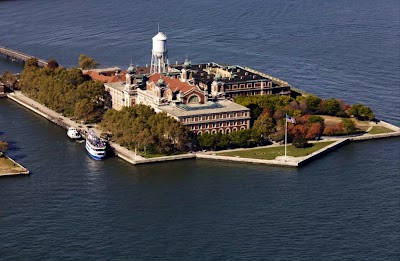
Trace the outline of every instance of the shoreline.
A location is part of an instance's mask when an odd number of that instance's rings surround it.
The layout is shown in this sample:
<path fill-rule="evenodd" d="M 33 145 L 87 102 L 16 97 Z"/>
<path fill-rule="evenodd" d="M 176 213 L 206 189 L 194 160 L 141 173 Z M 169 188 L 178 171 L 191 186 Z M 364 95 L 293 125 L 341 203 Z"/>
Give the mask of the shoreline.
<path fill-rule="evenodd" d="M 293 157 L 289 156 L 285 159 L 278 157 L 273 160 L 266 160 L 238 157 L 222 156 L 214 155 L 219 152 L 209 152 L 205 153 L 201 152 L 195 153 L 189 153 L 178 155 L 153 158 L 145 158 L 126 148 L 114 142 L 109 142 L 110 147 L 113 149 L 115 155 L 128 162 L 134 165 L 188 159 L 207 159 L 238 162 L 243 163 L 251 163 L 287 167 L 300 167 L 328 153 L 353 141 L 363 141 L 367 140 L 394 137 L 400 137 L 400 128 L 389 123 L 382 121 L 375 126 L 383 126 L 392 130 L 394 132 L 378 134 L 369 134 L 367 133 L 360 136 L 349 137 L 345 138 L 335 137 L 330 138 L 330 140 L 334 140 L 335 142 L 316 151 L 308 155 L 301 157 Z M 80 124 L 50 109 L 26 96 L 20 92 L 16 92 L 12 93 L 7 93 L 6 96 L 12 100 L 41 116 L 66 129 L 70 126 L 72 126 L 78 129 L 83 133 L 90 130 L 94 131 L 96 135 L 100 136 L 101 130 L 94 128 L 96 127 L 90 128 L 86 125 Z M 245 148 L 230 150 L 228 151 L 241 150 L 250 150 L 255 148 Z"/>

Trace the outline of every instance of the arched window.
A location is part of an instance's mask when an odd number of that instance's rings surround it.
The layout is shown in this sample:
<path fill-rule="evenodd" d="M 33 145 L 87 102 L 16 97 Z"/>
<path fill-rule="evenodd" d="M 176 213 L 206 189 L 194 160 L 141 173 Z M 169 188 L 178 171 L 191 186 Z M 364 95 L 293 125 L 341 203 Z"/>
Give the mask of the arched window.
<path fill-rule="evenodd" d="M 197 135 L 201 135 L 202 133 L 202 131 L 198 131 Z"/>
<path fill-rule="evenodd" d="M 206 130 L 205 133 L 210 133 L 210 131 L 208 130 Z"/>
<path fill-rule="evenodd" d="M 233 131 L 237 131 L 237 128 L 235 127 L 231 130 Z"/>
<path fill-rule="evenodd" d="M 230 129 L 228 127 L 226 130 L 226 134 L 229 134 L 230 133 Z"/>
<path fill-rule="evenodd" d="M 214 128 L 211 133 L 214 134 L 217 132 Z"/>
<path fill-rule="evenodd" d="M 241 125 L 240 130 L 244 130 L 245 128 L 246 127 L 242 126 Z"/>
<path fill-rule="evenodd" d="M 219 131 L 222 135 L 224 133 L 223 129 L 219 129 Z"/>
<path fill-rule="evenodd" d="M 188 103 L 199 103 L 200 101 L 200 100 L 199 96 L 195 95 L 193 95 L 188 98 Z"/>

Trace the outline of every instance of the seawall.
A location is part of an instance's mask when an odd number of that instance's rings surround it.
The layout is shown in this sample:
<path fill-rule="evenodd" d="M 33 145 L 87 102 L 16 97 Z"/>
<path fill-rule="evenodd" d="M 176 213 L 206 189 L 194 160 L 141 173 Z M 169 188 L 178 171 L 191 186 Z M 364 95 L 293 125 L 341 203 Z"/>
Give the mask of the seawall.
<path fill-rule="evenodd" d="M 358 141 L 381 138 L 396 137 L 400 136 L 400 128 L 385 122 L 381 121 L 379 125 L 386 127 L 394 131 L 390 133 L 374 134 L 375 135 L 366 134 L 359 136 L 339 139 L 335 142 L 323 148 L 304 157 L 288 157 L 285 159 L 278 157 L 274 160 L 266 160 L 236 157 L 221 156 L 203 153 L 194 153 L 170 156 L 151 158 L 145 158 L 140 156 L 116 143 L 112 142 L 109 143 L 111 147 L 114 151 L 115 155 L 128 162 L 134 165 L 139 164 L 145 164 L 177 160 L 190 159 L 210 159 L 246 163 L 263 164 L 276 166 L 293 167 L 297 167 L 302 166 L 338 148 L 345 145 L 351 141 Z M 8 93 L 7 97 L 25 107 L 47 119 L 62 127 L 67 129 L 70 125 L 79 129 L 83 126 L 53 111 L 20 93 Z M 100 131 L 94 128 L 90 128 L 98 135 L 100 135 Z M 87 132 L 89 129 L 82 128 Z"/>

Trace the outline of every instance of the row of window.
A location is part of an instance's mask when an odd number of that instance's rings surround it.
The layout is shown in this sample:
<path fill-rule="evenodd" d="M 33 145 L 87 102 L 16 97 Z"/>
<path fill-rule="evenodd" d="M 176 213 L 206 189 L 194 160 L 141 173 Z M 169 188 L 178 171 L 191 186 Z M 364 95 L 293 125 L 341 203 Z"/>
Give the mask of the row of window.
<path fill-rule="evenodd" d="M 235 127 L 231 129 L 229 128 L 216 130 L 216 129 L 202 131 L 198 131 L 197 134 L 200 135 L 204 133 L 210 133 L 214 134 L 218 132 L 223 134 L 225 134 L 223 133 L 228 134 L 235 131 L 240 130 L 238 129 L 243 130 L 247 128 L 243 126 L 239 128 Z"/>
<path fill-rule="evenodd" d="M 234 126 L 247 125 L 247 121 L 246 120 L 243 120 L 239 121 L 235 121 L 218 123 L 208 124 L 195 125 L 191 126 L 191 130 L 202 129 L 206 129 L 222 127 Z"/>
<path fill-rule="evenodd" d="M 220 114 L 216 114 L 205 116 L 199 116 L 187 117 L 183 119 L 183 122 L 189 122 L 196 121 L 194 122 L 205 120 L 210 120 L 221 119 L 230 118 L 243 117 L 248 116 L 248 112 L 240 112 L 238 113 L 232 113 Z"/>
<path fill-rule="evenodd" d="M 255 82 L 257 83 L 252 84 L 254 83 L 238 84 L 240 85 L 234 84 L 230 85 L 226 85 L 226 89 L 229 90 L 241 89 L 252 88 L 268 87 L 272 87 L 272 82 Z"/>

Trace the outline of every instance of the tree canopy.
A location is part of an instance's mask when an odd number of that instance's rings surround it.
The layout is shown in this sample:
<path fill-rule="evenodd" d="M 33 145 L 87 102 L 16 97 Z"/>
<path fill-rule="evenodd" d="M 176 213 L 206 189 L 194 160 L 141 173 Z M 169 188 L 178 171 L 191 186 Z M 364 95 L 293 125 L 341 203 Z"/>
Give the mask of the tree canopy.
<path fill-rule="evenodd" d="M 95 68 L 97 64 L 95 60 L 92 58 L 84 54 L 81 54 L 78 59 L 79 67 L 85 70 L 90 69 L 91 69 Z"/>
<path fill-rule="evenodd" d="M 96 122 L 100 120 L 104 110 L 104 98 L 105 92 L 103 84 L 98 81 L 94 81 L 82 74 L 82 71 L 76 68 L 69 69 L 61 68 L 40 68 L 36 66 L 34 62 L 27 62 L 21 75 L 20 80 L 20 89 L 31 98 L 64 115 L 89 122 Z"/>

